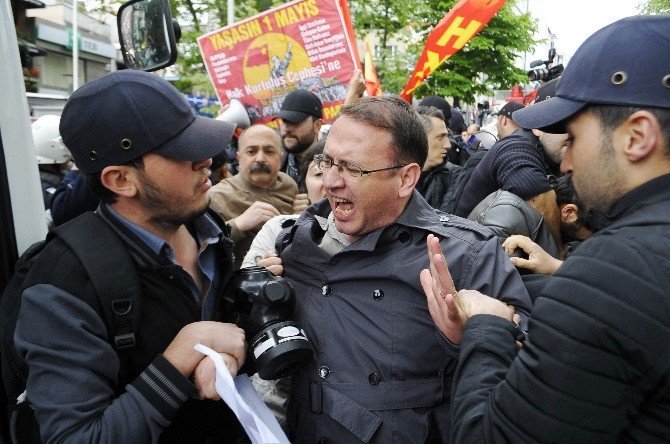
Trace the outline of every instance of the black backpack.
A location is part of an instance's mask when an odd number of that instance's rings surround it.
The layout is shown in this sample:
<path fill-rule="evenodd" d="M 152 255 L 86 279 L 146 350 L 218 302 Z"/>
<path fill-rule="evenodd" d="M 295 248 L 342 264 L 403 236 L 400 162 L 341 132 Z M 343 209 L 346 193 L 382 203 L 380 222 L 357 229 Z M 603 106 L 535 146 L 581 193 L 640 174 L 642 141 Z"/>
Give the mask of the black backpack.
<path fill-rule="evenodd" d="M 124 351 L 135 347 L 135 335 L 140 315 L 140 290 L 139 281 L 132 259 L 121 240 L 111 227 L 96 214 L 88 212 L 52 230 L 44 241 L 35 243 L 23 253 L 16 263 L 15 271 L 4 290 L 0 302 L 0 364 L 3 388 L 0 392 L 6 411 L 2 416 L 4 437 L 14 443 L 40 443 L 38 426 L 35 420 L 33 409 L 25 395 L 28 368 L 18 355 L 14 346 L 14 333 L 21 303 L 21 296 L 25 288 L 26 280 L 40 254 L 56 236 L 77 256 L 87 273 L 96 291 L 100 304 L 102 317 L 108 333 L 108 339 L 123 361 Z M 38 268 L 33 271 L 39 273 Z"/>

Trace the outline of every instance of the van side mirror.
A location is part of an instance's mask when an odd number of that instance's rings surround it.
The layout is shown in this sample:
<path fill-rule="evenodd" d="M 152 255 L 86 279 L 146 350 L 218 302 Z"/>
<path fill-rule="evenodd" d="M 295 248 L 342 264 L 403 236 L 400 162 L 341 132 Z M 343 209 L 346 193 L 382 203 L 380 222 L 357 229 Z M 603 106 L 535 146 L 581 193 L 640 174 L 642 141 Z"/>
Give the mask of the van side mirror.
<path fill-rule="evenodd" d="M 177 51 L 175 35 L 175 28 L 176 22 L 172 18 L 167 0 L 132 0 L 123 4 L 117 13 L 117 22 L 122 55 L 128 68 L 149 71 L 154 71 L 172 65 L 177 57 Z"/>

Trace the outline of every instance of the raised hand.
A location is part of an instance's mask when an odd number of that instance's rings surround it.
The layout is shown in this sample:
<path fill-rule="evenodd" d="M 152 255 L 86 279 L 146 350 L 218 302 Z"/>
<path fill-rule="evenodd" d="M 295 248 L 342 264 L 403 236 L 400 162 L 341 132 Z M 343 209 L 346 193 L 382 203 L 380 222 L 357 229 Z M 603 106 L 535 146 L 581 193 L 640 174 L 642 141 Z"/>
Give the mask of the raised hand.
<path fill-rule="evenodd" d="M 345 105 L 353 102 L 357 100 L 362 97 L 365 91 L 366 85 L 364 77 L 362 71 L 359 69 L 354 69 L 354 72 L 348 86 L 347 92 L 344 103 Z"/>
<path fill-rule="evenodd" d="M 420 281 L 427 299 L 430 315 L 438 328 L 453 344 L 459 344 L 461 340 L 463 327 L 469 318 L 477 314 L 489 314 L 498 316 L 518 323 L 520 319 L 515 313 L 515 308 L 506 304 L 501 301 L 482 294 L 474 290 L 456 290 L 438 239 L 435 235 L 429 234 L 427 240 L 430 269 L 423 269 L 420 274 Z"/>
<path fill-rule="evenodd" d="M 420 274 L 420 281 L 427 299 L 430 314 L 437 327 L 451 342 L 456 344 L 460 343 L 463 325 L 468 318 L 460 308 L 454 297 L 456 290 L 438 239 L 432 233 L 427 236 L 427 245 L 430 268 L 422 270 Z"/>

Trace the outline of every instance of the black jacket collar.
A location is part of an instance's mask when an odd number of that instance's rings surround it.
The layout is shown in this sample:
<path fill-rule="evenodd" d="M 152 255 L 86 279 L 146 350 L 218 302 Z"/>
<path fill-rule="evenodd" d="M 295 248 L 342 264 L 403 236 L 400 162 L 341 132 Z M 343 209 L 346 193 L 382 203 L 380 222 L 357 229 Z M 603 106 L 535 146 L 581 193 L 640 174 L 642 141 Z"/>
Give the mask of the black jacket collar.
<path fill-rule="evenodd" d="M 626 215 L 640 208 L 656 201 L 670 199 L 670 173 L 653 179 L 634 189 L 626 194 L 617 201 L 614 204 L 608 212 L 603 212 L 593 209 L 589 211 L 590 222 L 595 231 L 601 230 Z"/>

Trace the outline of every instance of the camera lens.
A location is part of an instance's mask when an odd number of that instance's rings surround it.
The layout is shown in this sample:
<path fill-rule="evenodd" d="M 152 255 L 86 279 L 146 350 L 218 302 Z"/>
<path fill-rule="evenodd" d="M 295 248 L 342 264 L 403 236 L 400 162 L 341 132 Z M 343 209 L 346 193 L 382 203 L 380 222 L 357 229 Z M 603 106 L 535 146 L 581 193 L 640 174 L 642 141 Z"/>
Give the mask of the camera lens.
<path fill-rule="evenodd" d="M 274 324 L 263 330 L 250 341 L 250 349 L 254 357 L 258 374 L 262 379 L 269 380 L 281 378 L 289 375 L 299 368 L 313 353 L 311 346 L 304 332 L 295 322 L 286 321 Z"/>
<path fill-rule="evenodd" d="M 528 76 L 531 81 L 540 81 L 545 80 L 548 74 L 548 70 L 545 68 L 539 68 L 528 71 Z"/>

